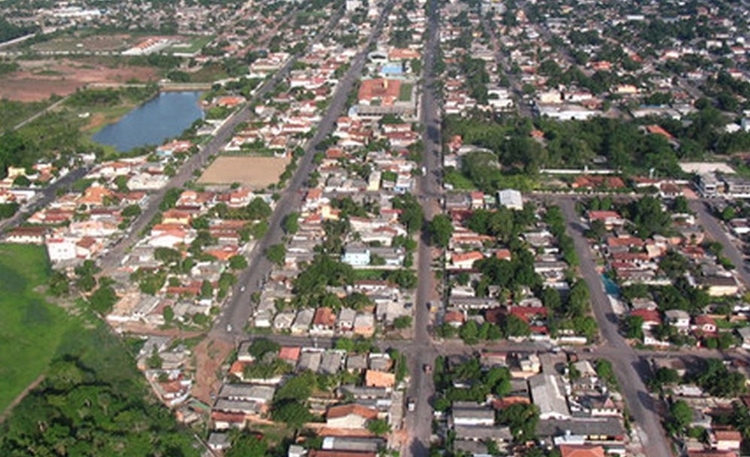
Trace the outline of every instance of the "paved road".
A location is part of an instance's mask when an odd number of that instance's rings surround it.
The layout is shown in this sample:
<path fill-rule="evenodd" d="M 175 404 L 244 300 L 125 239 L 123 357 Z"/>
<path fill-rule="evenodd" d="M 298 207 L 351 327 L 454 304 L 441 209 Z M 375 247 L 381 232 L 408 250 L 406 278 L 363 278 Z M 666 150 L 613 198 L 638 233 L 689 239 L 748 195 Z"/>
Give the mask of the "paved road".
<path fill-rule="evenodd" d="M 132 224 L 125 237 L 116 243 L 105 256 L 100 258 L 99 264 L 106 273 L 117 266 L 123 259 L 128 249 L 132 247 L 142 237 L 141 233 L 160 210 L 159 206 L 169 188 L 180 188 L 194 178 L 194 172 L 203 169 L 211 156 L 218 154 L 233 135 L 235 130 L 238 125 L 249 120 L 252 115 L 251 107 L 254 102 L 260 100 L 285 78 L 300 55 L 295 55 L 286 62 L 284 66 L 258 88 L 252 99 L 226 121 L 212 139 L 200 149 L 198 153 L 188 159 L 166 186 L 162 189 L 150 194 L 148 203 L 142 213 Z M 326 33 L 318 34 L 318 37 L 324 36 L 337 22 L 340 12 L 334 14 L 326 27 Z M 319 38 L 315 38 L 309 45 L 305 52 L 309 51 Z"/>
<path fill-rule="evenodd" d="M 45 207 L 55 199 L 59 189 L 64 189 L 68 187 L 78 180 L 84 177 L 88 171 L 88 168 L 82 167 L 73 170 L 53 183 L 38 192 L 34 200 L 20 210 L 12 217 L 0 222 L 0 231 L 7 231 L 13 229 L 25 221 L 28 217 L 41 208 Z"/>
<path fill-rule="evenodd" d="M 406 457 L 420 457 L 429 455 L 430 439 L 432 428 L 432 407 L 431 402 L 435 391 L 432 375 L 425 373 L 423 367 L 427 365 L 432 366 L 438 353 L 432 344 L 429 331 L 431 318 L 427 303 L 437 299 L 435 276 L 432 267 L 432 257 L 431 248 L 427 242 L 426 233 L 422 233 L 419 241 L 417 265 L 419 277 L 416 296 L 414 336 L 410 349 L 407 353 L 411 377 L 408 396 L 416 401 L 414 412 L 407 412 L 405 421 L 408 438 L 403 454 Z M 433 72 L 438 46 L 439 20 L 436 10 L 428 19 L 427 42 L 424 50 L 423 87 L 420 110 L 424 145 L 423 163 L 426 173 L 422 178 L 417 194 L 421 199 L 426 220 L 431 220 L 434 215 L 439 212 L 439 201 L 442 187 L 440 182 L 441 154 L 440 107 L 434 89 L 435 78 Z M 437 9 L 437 2 L 433 0 L 432 5 Z"/>
<path fill-rule="evenodd" d="M 703 200 L 694 200 L 690 202 L 690 209 L 695 212 L 699 223 L 712 239 L 719 242 L 723 247 L 723 254 L 735 265 L 737 274 L 744 283 L 746 287 L 750 287 L 750 268 L 744 260 L 744 256 L 742 252 L 734 242 L 728 236 L 727 231 L 711 213 L 707 208 Z"/>
<path fill-rule="evenodd" d="M 333 131 L 337 119 L 343 112 L 348 94 L 363 71 L 369 47 L 379 36 L 394 0 L 390 0 L 385 7 L 364 48 L 352 61 L 349 69 L 337 86 L 328 110 L 321 120 L 314 136 L 305 146 L 305 154 L 300 160 L 298 169 L 278 201 L 274 212 L 269 221 L 269 231 L 255 246 L 251 255 L 249 265 L 240 275 L 232 296 L 224 308 L 211 332 L 212 336 L 237 340 L 245 335 L 244 328 L 252 313 L 251 296 L 258 290 L 261 282 L 272 268 L 271 262 L 265 257 L 264 253 L 268 247 L 283 242 L 283 234 L 282 224 L 286 216 L 301 206 L 304 183 L 314 168 L 313 158 L 316 146 Z M 322 32 L 319 37 L 326 34 Z"/>
<path fill-rule="evenodd" d="M 575 199 L 568 197 L 560 197 L 555 200 L 564 213 L 568 226 L 568 232 L 573 238 L 580 262 L 580 271 L 589 288 L 593 310 L 606 346 L 598 353 L 611 361 L 621 389 L 631 414 L 645 433 L 642 439 L 650 457 L 672 457 L 671 448 L 662 428 L 658 402 L 648 393 L 642 377 L 648 374 L 648 367 L 646 361 L 640 358 L 618 331 L 619 321 L 604 290 L 600 275 L 596 267 L 588 242 L 583 236 L 578 216 L 575 211 Z"/>

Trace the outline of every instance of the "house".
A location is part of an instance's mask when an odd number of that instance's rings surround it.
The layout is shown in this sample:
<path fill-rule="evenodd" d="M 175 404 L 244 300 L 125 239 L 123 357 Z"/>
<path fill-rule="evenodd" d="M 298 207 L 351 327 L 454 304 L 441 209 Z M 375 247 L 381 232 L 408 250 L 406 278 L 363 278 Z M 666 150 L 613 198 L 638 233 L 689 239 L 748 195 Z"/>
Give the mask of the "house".
<path fill-rule="evenodd" d="M 297 314 L 291 327 L 292 334 L 302 334 L 308 330 L 312 322 L 314 315 L 314 311 L 311 309 L 301 309 Z"/>
<path fill-rule="evenodd" d="M 344 252 L 341 257 L 341 261 L 352 266 L 366 266 L 370 264 L 371 258 L 370 248 L 363 246 L 356 246 L 350 245 L 345 247 Z"/>
<path fill-rule="evenodd" d="M 342 308 L 339 313 L 336 323 L 336 327 L 338 331 L 343 332 L 351 332 L 354 328 L 354 323 L 356 316 L 356 311 L 350 308 Z"/>
<path fill-rule="evenodd" d="M 603 223 L 606 228 L 610 229 L 617 226 L 622 226 L 625 222 L 621 215 L 615 211 L 588 211 L 587 216 L 590 222 L 599 221 Z"/>
<path fill-rule="evenodd" d="M 214 451 L 222 451 L 227 449 L 231 446 L 231 442 L 227 433 L 219 432 L 213 432 L 209 435 L 208 444 L 209 448 Z"/>
<path fill-rule="evenodd" d="M 706 290 L 709 296 L 716 297 L 729 296 L 733 296 L 739 293 L 739 285 L 736 279 L 732 276 L 708 276 L 701 279 L 700 282 Z"/>
<path fill-rule="evenodd" d="M 740 432 L 735 430 L 715 430 L 711 435 L 711 444 L 713 448 L 719 451 L 739 451 L 742 440 L 742 436 Z"/>
<path fill-rule="evenodd" d="M 336 316 L 331 308 L 325 307 L 321 307 L 316 310 L 313 319 L 311 332 L 320 333 L 333 333 L 336 322 Z"/>
<path fill-rule="evenodd" d="M 737 329 L 737 332 L 739 336 L 742 340 L 742 347 L 745 349 L 750 349 L 750 327 L 741 327 Z"/>
<path fill-rule="evenodd" d="M 658 311 L 654 309 L 634 309 L 630 312 L 630 316 L 639 317 L 643 318 L 642 329 L 645 330 L 650 330 L 658 326 L 662 323 L 661 317 Z"/>
<path fill-rule="evenodd" d="M 452 408 L 452 420 L 454 426 L 494 426 L 495 416 L 494 411 L 491 409 L 473 402 L 454 402 Z"/>
<path fill-rule="evenodd" d="M 355 316 L 353 327 L 353 332 L 358 335 L 370 338 L 374 334 L 375 330 L 375 322 L 373 314 L 368 314 L 360 313 Z"/>
<path fill-rule="evenodd" d="M 519 191 L 512 189 L 505 189 L 497 192 L 498 204 L 512 210 L 523 210 L 523 201 L 521 193 Z"/>
<path fill-rule="evenodd" d="M 559 448 L 561 457 L 605 457 L 605 452 L 602 446 L 571 445 L 560 445 Z"/>
<path fill-rule="evenodd" d="M 11 243 L 28 244 L 44 244 L 44 240 L 48 230 L 46 227 L 30 226 L 28 227 L 18 227 L 9 232 L 4 241 Z"/>
<path fill-rule="evenodd" d="M 365 374 L 365 386 L 370 387 L 374 387 L 391 388 L 395 385 L 396 381 L 395 374 L 376 370 L 367 370 Z"/>
<path fill-rule="evenodd" d="M 465 253 L 453 253 L 451 256 L 451 267 L 455 269 L 471 269 L 476 261 L 484 259 L 484 257 L 482 253 L 478 251 L 472 251 Z"/>
<path fill-rule="evenodd" d="M 690 325 L 690 315 L 686 311 L 674 309 L 672 310 L 668 310 L 663 314 L 665 314 L 666 322 L 675 327 L 678 331 L 686 333 L 689 329 Z"/>
<path fill-rule="evenodd" d="M 357 404 L 347 404 L 349 405 L 333 406 L 326 411 L 326 425 L 331 428 L 340 429 L 365 429 L 368 421 L 377 419 L 378 415 L 377 410 Z"/>
<path fill-rule="evenodd" d="M 695 317 L 693 321 L 693 330 L 708 334 L 712 334 L 717 331 L 717 327 L 716 323 L 712 317 L 705 315 L 700 315 Z"/>

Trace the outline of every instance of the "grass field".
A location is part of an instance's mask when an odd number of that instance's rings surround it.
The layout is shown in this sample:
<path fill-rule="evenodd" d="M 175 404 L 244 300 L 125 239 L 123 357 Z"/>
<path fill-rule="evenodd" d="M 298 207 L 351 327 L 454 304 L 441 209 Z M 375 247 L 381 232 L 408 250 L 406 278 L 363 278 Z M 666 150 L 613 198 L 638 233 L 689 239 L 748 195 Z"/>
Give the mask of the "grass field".
<path fill-rule="evenodd" d="M 45 371 L 50 361 L 56 354 L 64 335 L 74 332 L 80 327 L 79 321 L 69 315 L 62 309 L 47 302 L 43 293 L 38 291 L 39 286 L 46 284 L 49 273 L 48 263 L 44 249 L 37 246 L 0 244 L 0 327 L 0 378 L 0 411 L 4 410 L 24 389 Z"/>
<path fill-rule="evenodd" d="M 399 101 L 409 101 L 411 98 L 413 88 L 413 84 L 407 83 L 402 83 L 399 89 Z"/>
<path fill-rule="evenodd" d="M 185 37 L 178 43 L 172 45 L 166 49 L 166 52 L 173 53 L 187 53 L 189 54 L 199 52 L 208 44 L 213 40 L 213 36 L 194 36 L 192 37 Z"/>

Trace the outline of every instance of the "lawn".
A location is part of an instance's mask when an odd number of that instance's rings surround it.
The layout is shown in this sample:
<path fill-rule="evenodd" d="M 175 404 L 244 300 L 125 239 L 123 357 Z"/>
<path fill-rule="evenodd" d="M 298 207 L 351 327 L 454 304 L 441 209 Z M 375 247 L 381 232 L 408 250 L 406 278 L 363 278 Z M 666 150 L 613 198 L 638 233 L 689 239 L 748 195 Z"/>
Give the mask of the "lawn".
<path fill-rule="evenodd" d="M 445 174 L 444 182 L 452 185 L 455 190 L 472 190 L 476 189 L 472 181 L 460 172 L 455 170 L 448 170 Z"/>
<path fill-rule="evenodd" d="M 49 273 L 48 262 L 44 248 L 36 246 L 0 244 L 0 317 L 0 345 L 3 349 L 0 353 L 0 411 L 4 410 L 23 390 L 46 370 L 64 335 L 80 326 L 77 320 L 68 316 L 64 310 L 46 301 L 44 294 L 38 291 L 39 286 L 46 284 Z"/>
<path fill-rule="evenodd" d="M 399 101 L 409 101 L 411 98 L 413 86 L 413 84 L 407 83 L 402 83 L 399 89 Z"/>

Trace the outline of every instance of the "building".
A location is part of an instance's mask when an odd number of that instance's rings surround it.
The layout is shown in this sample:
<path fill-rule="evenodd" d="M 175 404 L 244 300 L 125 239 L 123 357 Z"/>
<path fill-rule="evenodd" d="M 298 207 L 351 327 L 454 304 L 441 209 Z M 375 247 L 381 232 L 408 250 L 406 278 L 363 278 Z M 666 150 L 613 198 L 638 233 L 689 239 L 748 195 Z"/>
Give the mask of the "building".
<path fill-rule="evenodd" d="M 540 419 L 557 419 L 562 420 L 572 418 L 564 392 L 563 382 L 559 375 L 547 373 L 542 373 L 529 378 L 529 383 L 533 403 L 539 407 L 540 413 Z"/>
<path fill-rule="evenodd" d="M 497 192 L 498 204 L 512 210 L 523 210 L 523 201 L 521 193 L 519 191 L 511 189 L 505 189 Z"/>
<path fill-rule="evenodd" d="M 494 411 L 491 409 L 473 402 L 454 402 L 452 408 L 452 417 L 454 426 L 494 426 L 495 416 Z"/>
<path fill-rule="evenodd" d="M 334 406 L 330 407 L 326 414 L 326 426 L 339 429 L 365 429 L 368 421 L 377 419 L 378 415 L 377 410 L 357 404 L 347 404 L 349 405 Z"/>
<path fill-rule="evenodd" d="M 364 246 L 355 246 L 351 245 L 345 247 L 344 252 L 341 257 L 341 261 L 352 266 L 366 266 L 370 264 L 371 258 L 371 253 L 369 248 Z"/>

